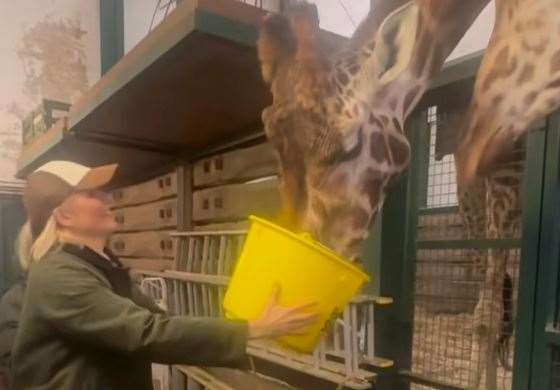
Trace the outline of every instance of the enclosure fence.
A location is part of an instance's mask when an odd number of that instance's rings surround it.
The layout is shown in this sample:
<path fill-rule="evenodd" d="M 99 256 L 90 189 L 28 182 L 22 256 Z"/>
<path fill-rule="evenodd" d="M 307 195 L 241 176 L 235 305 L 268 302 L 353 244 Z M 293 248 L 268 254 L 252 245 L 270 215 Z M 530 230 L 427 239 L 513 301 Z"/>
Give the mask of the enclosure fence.
<path fill-rule="evenodd" d="M 414 167 L 412 173 L 425 180 L 417 213 L 414 292 L 412 358 L 411 373 L 412 389 L 457 389 L 488 388 L 485 382 L 489 378 L 483 378 L 475 385 L 476 375 L 483 370 L 485 349 L 481 350 L 473 341 L 476 324 L 476 308 L 483 300 L 491 306 L 503 305 L 503 311 L 497 309 L 478 321 L 500 323 L 500 342 L 494 375 L 497 389 L 511 389 L 515 331 L 514 327 L 519 279 L 520 247 L 520 237 L 516 236 L 497 239 L 474 239 L 470 236 L 459 212 L 455 166 L 452 153 L 441 153 L 442 127 L 452 123 L 454 115 L 438 111 L 436 107 L 430 107 L 427 117 L 427 141 L 422 152 L 426 154 L 427 167 Z M 502 281 L 494 281 L 495 288 L 489 292 L 483 288 L 490 255 L 504 258 L 506 278 Z"/>

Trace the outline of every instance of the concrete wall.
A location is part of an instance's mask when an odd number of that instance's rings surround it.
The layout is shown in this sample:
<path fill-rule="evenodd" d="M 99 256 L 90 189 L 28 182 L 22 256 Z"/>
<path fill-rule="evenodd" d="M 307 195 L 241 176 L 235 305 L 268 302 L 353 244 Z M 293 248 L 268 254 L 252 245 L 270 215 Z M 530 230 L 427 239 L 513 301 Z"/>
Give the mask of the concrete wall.
<path fill-rule="evenodd" d="M 99 22 L 99 0 L 19 0 L 17 1 L 0 1 L 0 15 L 2 15 L 2 33 L 0 37 L 0 126 L 0 184 L 14 181 L 16 161 L 21 145 L 21 119 L 37 106 L 42 98 L 48 98 L 72 102 L 100 77 Z"/>

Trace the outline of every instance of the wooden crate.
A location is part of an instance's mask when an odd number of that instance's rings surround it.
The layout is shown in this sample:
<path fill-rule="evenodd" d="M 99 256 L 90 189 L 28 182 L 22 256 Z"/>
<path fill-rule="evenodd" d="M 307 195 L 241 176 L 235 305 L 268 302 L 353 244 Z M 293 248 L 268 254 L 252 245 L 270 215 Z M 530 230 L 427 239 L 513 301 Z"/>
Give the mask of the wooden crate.
<path fill-rule="evenodd" d="M 274 175 L 277 173 L 277 163 L 274 151 L 268 142 L 248 148 L 240 149 L 213 157 L 204 159 L 196 163 L 193 168 L 193 182 L 195 187 L 204 187 L 232 182 L 248 181 L 252 179 Z"/>
<path fill-rule="evenodd" d="M 177 198 L 169 199 L 137 206 L 123 208 L 114 210 L 116 220 L 119 225 L 119 232 L 141 231 L 158 230 L 174 228 L 177 226 Z"/>
<path fill-rule="evenodd" d="M 193 194 L 193 221 L 198 222 L 223 221 L 237 221 L 246 219 L 248 215 L 254 214 L 266 217 L 274 217 L 278 211 L 280 200 L 279 201 L 278 182 L 276 179 L 273 179 L 264 181 L 252 183 L 228 185 L 196 191 Z"/>
<path fill-rule="evenodd" d="M 22 141 L 24 146 L 28 145 L 37 137 L 44 133 L 53 126 L 56 121 L 64 116 L 66 116 L 71 106 L 70 104 L 53 100 L 43 99 L 39 106 L 30 113 L 22 122 Z"/>
<path fill-rule="evenodd" d="M 128 233 L 116 234 L 112 236 L 109 245 L 115 255 L 125 257 L 154 258 L 162 258 L 173 259 L 175 255 L 176 245 L 176 240 L 170 235 L 170 231 L 146 231 L 148 232 Z"/>
<path fill-rule="evenodd" d="M 175 171 L 142 183 L 118 189 L 112 192 L 113 202 L 112 206 L 116 208 L 127 206 L 136 205 L 155 201 L 171 197 L 175 197 L 177 194 L 177 175 Z"/>

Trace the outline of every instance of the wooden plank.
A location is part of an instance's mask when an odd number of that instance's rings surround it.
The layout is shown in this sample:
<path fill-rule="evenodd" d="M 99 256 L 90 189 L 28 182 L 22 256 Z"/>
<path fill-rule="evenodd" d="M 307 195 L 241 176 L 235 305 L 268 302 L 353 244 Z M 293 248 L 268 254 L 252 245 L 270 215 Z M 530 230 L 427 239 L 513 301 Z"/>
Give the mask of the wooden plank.
<path fill-rule="evenodd" d="M 165 175 L 134 185 L 121 188 L 112 192 L 112 199 L 113 197 L 112 207 L 117 208 L 134 205 L 138 205 L 160 200 L 166 198 L 175 197 L 177 194 L 177 172 L 172 172 Z"/>
<path fill-rule="evenodd" d="M 252 147 L 240 149 L 234 151 L 200 160 L 194 166 L 194 170 L 193 174 L 195 187 L 199 187 L 234 182 L 246 181 L 252 179 L 273 175 L 277 173 L 277 163 L 275 153 L 272 147 L 269 143 L 264 143 Z"/>
<path fill-rule="evenodd" d="M 187 163 L 177 167 L 177 185 L 178 207 L 178 230 L 183 231 L 192 230 L 192 202 L 193 180 L 193 166 Z"/>
<path fill-rule="evenodd" d="M 173 259 L 175 255 L 177 241 L 171 236 L 169 231 L 149 231 L 147 232 L 114 234 L 111 238 L 109 245 L 111 249 L 117 256 L 134 257 L 149 257 Z"/>
<path fill-rule="evenodd" d="M 193 197 L 193 221 L 220 221 L 245 219 L 248 215 L 253 214 L 266 217 L 271 217 L 276 214 L 280 203 L 279 197 L 278 184 L 276 179 L 253 183 L 230 185 L 202 190 L 194 192 Z"/>
<path fill-rule="evenodd" d="M 154 230 L 169 228 L 175 228 L 177 223 L 177 199 L 170 199 L 142 205 L 114 210 L 116 220 L 119 225 L 119 232 L 141 231 Z"/>
<path fill-rule="evenodd" d="M 130 268 L 134 271 L 136 270 L 145 271 L 164 271 L 173 269 L 173 260 L 169 259 L 161 259 L 139 258 L 132 258 L 122 257 L 118 259 L 123 263 L 123 265 Z"/>

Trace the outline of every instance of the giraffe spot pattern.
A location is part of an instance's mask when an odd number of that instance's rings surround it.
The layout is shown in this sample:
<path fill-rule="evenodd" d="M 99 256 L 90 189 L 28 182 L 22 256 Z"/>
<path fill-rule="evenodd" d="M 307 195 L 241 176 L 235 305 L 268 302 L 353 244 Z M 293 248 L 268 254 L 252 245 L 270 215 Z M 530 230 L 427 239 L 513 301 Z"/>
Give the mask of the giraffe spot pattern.
<path fill-rule="evenodd" d="M 385 176 L 382 172 L 371 169 L 368 169 L 364 174 L 362 182 L 362 187 L 361 189 L 364 194 L 367 195 L 370 205 L 373 210 L 377 209 L 384 187 Z"/>
<path fill-rule="evenodd" d="M 350 81 L 350 79 L 346 73 L 340 70 L 339 70 L 337 74 L 337 79 L 339 83 L 343 86 L 347 85 Z"/>
<path fill-rule="evenodd" d="M 388 151 L 387 146 L 385 142 L 385 139 L 382 134 L 378 132 L 373 132 L 370 137 L 370 155 L 376 162 L 381 163 L 387 160 L 388 155 Z"/>
<path fill-rule="evenodd" d="M 356 159 L 361 153 L 363 148 L 364 141 L 363 128 L 359 128 L 357 135 L 357 143 L 350 150 L 346 151 L 341 148 L 339 151 L 332 153 L 328 158 L 323 161 L 323 164 L 330 165 L 339 164 Z"/>
<path fill-rule="evenodd" d="M 316 216 L 319 220 L 326 220 L 327 216 L 326 208 L 324 202 L 320 199 L 319 199 L 315 197 L 311 200 L 311 208 Z"/>
<path fill-rule="evenodd" d="M 379 118 L 381 121 L 384 127 L 388 126 L 389 122 L 389 118 L 388 117 L 384 115 L 380 115 Z"/>
<path fill-rule="evenodd" d="M 348 68 L 348 72 L 352 75 L 356 75 L 360 69 L 360 66 L 357 64 L 353 64 Z"/>
<path fill-rule="evenodd" d="M 352 254 L 360 253 L 363 243 L 363 239 L 361 238 L 353 238 L 353 239 L 349 241 L 346 245 L 346 256 L 348 256 Z"/>
<path fill-rule="evenodd" d="M 406 94 L 403 105 L 403 110 L 406 114 L 408 112 L 411 105 L 414 100 L 418 95 L 420 93 L 421 87 L 422 86 L 418 85 L 415 87 L 410 91 Z"/>
<path fill-rule="evenodd" d="M 554 73 L 559 72 L 560 70 L 560 50 L 558 50 L 553 56 L 551 60 L 551 72 Z"/>
<path fill-rule="evenodd" d="M 368 120 L 370 124 L 375 125 L 379 128 L 383 128 L 383 123 L 372 113 L 370 113 L 370 115 L 369 120 Z"/>
<path fill-rule="evenodd" d="M 522 44 L 523 49 L 529 52 L 534 53 L 538 55 L 542 54 L 546 49 L 548 45 L 549 41 L 547 38 L 543 38 L 539 43 L 535 44 L 531 44 L 527 42 L 523 39 Z"/>
<path fill-rule="evenodd" d="M 535 66 L 531 64 L 526 64 L 523 68 L 518 78 L 517 83 L 520 86 L 532 80 L 534 76 L 535 70 Z"/>
<path fill-rule="evenodd" d="M 402 127 L 400 123 L 397 119 L 393 117 L 392 120 L 393 125 L 396 130 L 398 130 L 398 132 L 403 133 L 403 131 Z"/>
<path fill-rule="evenodd" d="M 552 89 L 559 88 L 560 86 L 560 78 L 559 78 L 550 82 L 547 86 L 547 88 Z"/>
<path fill-rule="evenodd" d="M 495 65 L 484 81 L 482 87 L 482 91 L 487 91 L 492 85 L 496 80 L 510 76 L 514 72 L 517 67 L 517 62 L 516 58 L 509 59 L 509 47 L 505 45 L 498 53 L 495 59 L 494 63 Z"/>
<path fill-rule="evenodd" d="M 494 97 L 492 101 L 492 105 L 495 107 L 500 105 L 504 99 L 504 96 L 502 95 L 498 95 Z"/>
<path fill-rule="evenodd" d="M 369 223 L 369 213 L 365 210 L 361 208 L 355 208 L 355 209 L 352 213 L 352 227 L 355 229 L 362 229 L 367 227 Z"/>
<path fill-rule="evenodd" d="M 538 95 L 538 93 L 533 91 L 527 94 L 524 99 L 524 104 L 528 106 L 527 108 L 533 104 Z"/>
<path fill-rule="evenodd" d="M 389 141 L 389 146 L 392 156 L 393 162 L 398 165 L 402 165 L 408 161 L 410 153 L 410 149 L 408 145 L 403 141 L 393 136 L 389 136 L 388 143 Z"/>

